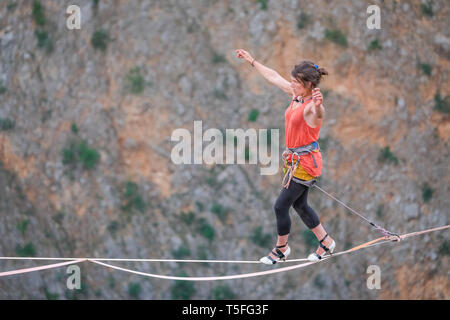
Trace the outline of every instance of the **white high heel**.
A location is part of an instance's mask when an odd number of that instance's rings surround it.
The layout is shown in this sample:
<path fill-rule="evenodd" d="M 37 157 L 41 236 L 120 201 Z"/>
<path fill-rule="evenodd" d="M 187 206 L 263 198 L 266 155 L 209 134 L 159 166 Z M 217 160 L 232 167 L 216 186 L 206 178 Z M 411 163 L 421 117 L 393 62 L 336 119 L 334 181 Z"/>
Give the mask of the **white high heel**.
<path fill-rule="evenodd" d="M 290 246 L 284 253 L 278 248 L 282 248 L 286 246 L 288 244 L 287 243 L 284 245 L 280 246 L 276 246 L 275 253 L 274 251 L 270 252 L 277 258 L 275 260 L 270 257 L 270 255 L 263 257 L 258 261 L 262 262 L 262 263 L 271 265 L 276 263 L 279 261 L 285 261 L 287 256 L 289 255 L 291 251 Z"/>
<path fill-rule="evenodd" d="M 323 256 L 327 253 L 332 254 L 335 248 L 336 244 L 334 240 L 332 242 L 329 248 L 328 248 L 321 243 L 328 237 L 328 234 L 326 234 L 326 235 L 323 239 L 319 241 L 319 245 L 322 249 L 326 250 L 320 255 L 315 252 L 309 255 L 308 258 L 309 261 L 314 262 L 321 260 Z"/>

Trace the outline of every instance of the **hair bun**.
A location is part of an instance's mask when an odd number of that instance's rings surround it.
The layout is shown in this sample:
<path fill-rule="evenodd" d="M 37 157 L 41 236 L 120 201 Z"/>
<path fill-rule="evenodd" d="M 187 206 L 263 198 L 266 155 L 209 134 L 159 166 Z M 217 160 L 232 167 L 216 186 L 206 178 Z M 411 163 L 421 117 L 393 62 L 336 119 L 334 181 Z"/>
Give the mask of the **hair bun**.
<path fill-rule="evenodd" d="M 317 87 L 319 84 L 323 75 L 329 75 L 328 71 L 324 68 L 320 67 L 312 61 L 308 60 L 303 60 L 297 66 L 296 64 L 294 68 L 291 72 L 291 76 L 296 79 L 300 82 L 302 82 L 305 87 L 312 88 Z M 306 83 L 310 82 L 310 84 Z"/>
<path fill-rule="evenodd" d="M 324 75 L 328 75 L 328 71 L 325 70 L 327 69 L 322 68 L 318 68 L 320 69 L 317 69 L 321 76 Z"/>

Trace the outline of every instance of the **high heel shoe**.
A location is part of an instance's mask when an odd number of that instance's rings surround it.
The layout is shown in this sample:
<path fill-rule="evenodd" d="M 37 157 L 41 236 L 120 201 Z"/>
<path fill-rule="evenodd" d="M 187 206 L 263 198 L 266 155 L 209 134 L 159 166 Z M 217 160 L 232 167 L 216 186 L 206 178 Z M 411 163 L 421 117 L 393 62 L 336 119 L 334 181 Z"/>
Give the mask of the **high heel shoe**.
<path fill-rule="evenodd" d="M 332 254 L 335 248 L 336 244 L 334 240 L 332 242 L 329 248 L 323 245 L 322 243 L 328 236 L 328 234 L 326 234 L 326 235 L 323 239 L 319 241 L 319 245 L 322 249 L 326 250 L 320 255 L 315 252 L 311 254 L 308 256 L 308 260 L 314 262 L 321 260 L 323 256 L 327 253 Z"/>
<path fill-rule="evenodd" d="M 276 246 L 275 251 L 277 252 L 272 251 L 271 253 L 277 258 L 275 260 L 269 255 L 261 258 L 259 261 L 265 264 L 274 264 L 281 260 L 284 261 L 285 261 L 287 256 L 289 255 L 291 251 L 290 247 L 288 247 L 286 251 L 284 253 L 278 248 L 282 248 L 284 247 L 289 243 L 285 243 L 287 244 L 280 246 Z"/>

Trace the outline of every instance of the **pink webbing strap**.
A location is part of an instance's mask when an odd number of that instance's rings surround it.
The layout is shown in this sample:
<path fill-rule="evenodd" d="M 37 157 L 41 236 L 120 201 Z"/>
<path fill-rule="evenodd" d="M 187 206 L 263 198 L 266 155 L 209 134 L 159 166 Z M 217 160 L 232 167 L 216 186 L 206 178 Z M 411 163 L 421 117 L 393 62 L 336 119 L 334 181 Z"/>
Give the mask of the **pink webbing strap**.
<path fill-rule="evenodd" d="M 323 261 L 336 256 L 353 252 L 379 244 L 390 242 L 395 242 L 395 240 L 388 240 L 392 237 L 385 236 L 364 243 L 350 249 L 333 254 L 315 262 L 309 262 L 287 267 L 280 268 L 259 272 L 249 273 L 237 275 L 210 277 L 189 277 L 167 276 L 155 274 L 141 272 L 125 268 L 123 268 L 97 261 L 94 259 L 87 259 L 90 261 L 97 264 L 119 270 L 144 276 L 172 280 L 197 281 L 206 281 L 227 280 L 244 278 L 260 276 L 282 272 L 305 267 L 309 265 Z M 444 226 L 417 232 L 410 233 L 400 236 L 402 239 L 413 236 L 429 232 L 446 229 L 450 227 L 450 225 Z"/>
<path fill-rule="evenodd" d="M 119 267 L 100 262 L 99 260 L 110 260 L 108 259 L 82 258 L 42 258 L 0 257 L 0 259 L 5 260 L 13 259 L 20 260 L 40 260 L 73 259 L 70 261 L 37 267 L 1 272 L 0 277 L 5 276 L 19 274 L 47 269 L 55 268 L 66 265 L 73 264 L 85 261 L 90 261 L 94 263 L 115 269 L 150 277 L 173 280 L 201 281 L 222 280 L 235 279 L 259 276 L 277 273 L 305 267 L 312 264 L 323 261 L 336 256 L 353 252 L 365 248 L 389 242 L 394 242 L 393 237 L 385 236 L 364 243 L 353 248 L 330 255 L 316 262 L 308 262 L 297 265 L 264 271 L 237 275 L 213 277 L 184 277 L 168 276 L 146 273 Z M 443 226 L 434 228 L 405 234 L 400 236 L 401 239 L 405 239 L 409 237 L 420 235 L 426 233 L 450 228 L 450 225 Z M 141 260 L 166 261 L 162 259 L 109 259 L 112 260 L 130 261 Z M 300 261 L 304 261 L 304 259 L 287 260 L 286 262 Z M 195 262 L 206 262 L 203 260 L 195 260 Z M 178 262 L 183 261 L 188 261 L 186 260 L 178 260 Z M 189 261 L 194 263 L 194 260 Z"/>
<path fill-rule="evenodd" d="M 4 272 L 0 272 L 0 277 L 12 275 L 25 273 L 42 270 L 60 267 L 66 265 L 77 263 L 84 261 L 87 261 L 87 259 L 77 259 L 79 260 L 74 260 L 66 262 L 59 263 L 42 266 L 29 268 L 14 270 Z"/>
<path fill-rule="evenodd" d="M 387 238 L 383 237 L 364 243 L 351 249 L 328 256 L 318 261 L 314 262 L 308 262 L 292 266 L 274 269 L 265 271 L 250 273 L 235 275 L 226 276 L 206 277 L 189 277 L 167 276 L 155 274 L 141 272 L 108 264 L 98 261 L 94 259 L 87 259 L 91 262 L 96 263 L 103 266 L 127 272 L 149 277 L 171 280 L 199 281 L 208 281 L 227 280 L 244 278 L 260 276 L 283 272 L 305 267 L 309 265 L 317 263 L 328 259 L 332 257 L 358 250 L 363 248 L 368 247 L 381 240 L 386 239 Z"/>
<path fill-rule="evenodd" d="M 400 235 L 401 240 L 402 239 L 405 239 L 409 237 L 419 235 L 430 232 L 442 230 L 449 228 L 450 228 L 450 225 L 445 225 L 447 226 L 443 226 L 434 228 L 421 231 L 414 232 L 402 235 Z"/>
<path fill-rule="evenodd" d="M 282 272 L 304 267 L 318 262 L 309 262 L 292 266 L 258 272 L 227 276 L 205 277 L 189 277 L 167 276 L 161 275 L 141 272 L 129 269 L 119 267 L 101 262 L 94 260 L 89 259 L 90 262 L 96 263 L 106 267 L 108 267 L 119 270 L 144 276 L 163 279 L 172 280 L 198 281 L 206 281 L 227 280 L 252 277 L 260 276 Z M 323 259 L 318 261 L 328 260 L 327 259 Z"/>

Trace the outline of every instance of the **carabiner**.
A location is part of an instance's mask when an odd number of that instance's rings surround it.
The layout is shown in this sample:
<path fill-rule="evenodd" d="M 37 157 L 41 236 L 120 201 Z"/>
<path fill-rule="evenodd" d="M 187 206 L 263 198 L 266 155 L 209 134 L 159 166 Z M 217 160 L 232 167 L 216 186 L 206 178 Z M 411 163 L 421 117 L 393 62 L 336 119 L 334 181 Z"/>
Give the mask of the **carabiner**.
<path fill-rule="evenodd" d="M 296 154 L 297 156 L 297 161 L 295 165 L 298 164 L 299 160 L 299 154 L 297 152 L 293 152 L 292 154 L 291 161 L 291 165 L 294 166 L 294 158 Z"/>

